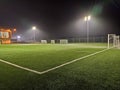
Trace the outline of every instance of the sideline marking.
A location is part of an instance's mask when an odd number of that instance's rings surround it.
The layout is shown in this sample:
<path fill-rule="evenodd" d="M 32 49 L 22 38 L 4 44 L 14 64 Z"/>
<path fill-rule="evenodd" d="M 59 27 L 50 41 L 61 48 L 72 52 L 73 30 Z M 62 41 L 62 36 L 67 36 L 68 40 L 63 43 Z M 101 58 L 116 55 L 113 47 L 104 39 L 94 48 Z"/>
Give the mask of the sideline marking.
<path fill-rule="evenodd" d="M 27 71 L 37 74 L 41 75 L 46 73 L 57 69 L 70 64 L 83 59 L 90 57 L 103 52 L 108 50 L 111 49 L 110 47 L 109 49 L 105 49 L 91 54 L 87 55 L 77 59 L 75 59 L 66 63 L 62 64 L 47 70 L 41 72 L 28 68 L 20 66 L 21 65 L 14 64 L 10 62 L 0 59 L 0 62 L 4 63 L 17 68 Z"/>

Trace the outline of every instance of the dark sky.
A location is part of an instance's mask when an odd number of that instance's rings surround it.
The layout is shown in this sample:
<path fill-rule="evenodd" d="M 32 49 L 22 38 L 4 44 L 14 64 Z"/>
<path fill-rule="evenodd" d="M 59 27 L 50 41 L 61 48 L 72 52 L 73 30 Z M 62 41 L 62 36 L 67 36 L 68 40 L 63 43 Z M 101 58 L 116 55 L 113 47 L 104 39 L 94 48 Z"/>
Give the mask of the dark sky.
<path fill-rule="evenodd" d="M 100 20 L 100 21 L 105 23 L 106 24 L 101 27 L 103 28 L 103 26 L 105 27 L 104 30 L 98 35 L 103 35 L 109 33 L 113 33 L 120 34 L 120 1 L 118 0 L 0 0 L 0 26 L 15 27 L 17 28 L 17 33 L 19 34 L 21 33 L 22 34 L 26 32 L 28 30 L 34 25 L 36 25 L 40 30 L 44 32 L 50 37 L 73 37 L 77 35 L 78 33 L 76 29 L 76 32 L 74 27 L 70 28 L 71 24 L 72 24 L 79 19 L 83 18 L 86 15 L 91 14 L 93 18 L 94 17 Z M 106 30 L 104 34 L 104 32 L 105 28 Z M 98 27 L 94 28 L 97 29 L 97 28 Z"/>

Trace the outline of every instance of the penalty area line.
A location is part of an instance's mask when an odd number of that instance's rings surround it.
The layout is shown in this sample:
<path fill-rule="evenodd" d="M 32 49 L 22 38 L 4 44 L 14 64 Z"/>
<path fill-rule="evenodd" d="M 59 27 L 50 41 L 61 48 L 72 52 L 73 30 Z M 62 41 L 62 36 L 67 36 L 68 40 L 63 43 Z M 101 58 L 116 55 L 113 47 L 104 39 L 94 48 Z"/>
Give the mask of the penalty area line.
<path fill-rule="evenodd" d="M 106 51 L 110 49 L 112 48 L 109 48 L 109 49 L 105 49 L 91 54 L 84 56 L 80 58 L 75 59 L 66 63 L 59 65 L 50 69 L 40 72 L 39 71 L 28 68 L 15 64 L 4 60 L 0 59 L 0 62 L 4 63 L 17 68 L 27 71 L 37 74 L 42 75 L 40 74 L 44 74 L 57 69 L 70 64 L 78 61 L 84 59 L 95 55 Z"/>

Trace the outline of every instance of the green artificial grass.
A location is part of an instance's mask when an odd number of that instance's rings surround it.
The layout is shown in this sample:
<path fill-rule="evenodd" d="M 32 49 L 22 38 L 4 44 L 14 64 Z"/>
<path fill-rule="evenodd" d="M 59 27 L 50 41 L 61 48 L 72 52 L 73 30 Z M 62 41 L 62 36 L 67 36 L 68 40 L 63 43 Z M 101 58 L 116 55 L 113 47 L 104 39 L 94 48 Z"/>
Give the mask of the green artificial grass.
<path fill-rule="evenodd" d="M 83 46 L 85 47 L 84 45 L 74 44 L 76 45 L 73 44 L 69 45 L 19 45 L 1 46 L 0 49 L 1 49 L 0 58 L 4 60 L 9 61 L 16 64 L 33 69 L 41 71 L 57 66 L 64 63 L 80 57 L 96 52 L 101 50 L 104 48 L 83 48 Z"/>
<path fill-rule="evenodd" d="M 119 56 L 120 50 L 118 49 L 113 49 L 107 51 L 85 59 L 78 61 L 66 66 L 60 68 L 42 75 L 37 75 L 33 73 L 16 68 L 5 64 L 0 62 L 0 90 L 119 90 L 120 88 L 120 54 Z M 66 45 L 4 45 L 0 46 L 0 58 L 13 63 L 29 68 L 40 71 L 43 71 L 72 60 L 78 58 L 102 50 L 106 47 L 105 44 L 86 44 L 70 44 Z"/>

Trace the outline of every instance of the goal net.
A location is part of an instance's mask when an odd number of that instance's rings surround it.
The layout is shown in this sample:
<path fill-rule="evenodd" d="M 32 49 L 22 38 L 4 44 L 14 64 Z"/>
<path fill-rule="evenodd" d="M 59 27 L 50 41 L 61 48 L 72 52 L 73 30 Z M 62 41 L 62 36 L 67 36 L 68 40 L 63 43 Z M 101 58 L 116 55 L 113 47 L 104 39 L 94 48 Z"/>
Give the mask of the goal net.
<path fill-rule="evenodd" d="M 115 34 L 108 34 L 108 48 L 110 48 L 114 47 L 119 48 L 120 46 L 120 37 Z"/>
<path fill-rule="evenodd" d="M 61 39 L 60 42 L 60 44 L 68 44 L 68 40 L 66 39 Z"/>

